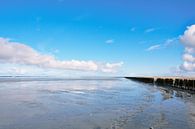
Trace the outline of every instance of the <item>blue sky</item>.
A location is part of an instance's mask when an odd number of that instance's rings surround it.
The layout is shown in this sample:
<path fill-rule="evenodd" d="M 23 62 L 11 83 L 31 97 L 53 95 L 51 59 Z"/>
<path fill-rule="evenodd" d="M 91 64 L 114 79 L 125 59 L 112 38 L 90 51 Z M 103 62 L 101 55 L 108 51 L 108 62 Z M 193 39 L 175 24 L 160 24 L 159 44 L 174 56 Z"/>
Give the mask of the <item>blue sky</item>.
<path fill-rule="evenodd" d="M 92 61 L 102 65 L 99 67 L 103 67 L 106 63 L 113 64 L 121 64 L 116 66 L 118 71 L 113 74 L 120 75 L 152 75 L 167 74 L 174 69 L 175 69 L 183 63 L 182 56 L 184 52 L 184 46 L 180 43 L 179 36 L 183 34 L 186 29 L 186 27 L 195 24 L 195 0 L 135 0 L 27 0 L 0 0 L 0 37 L 5 38 L 9 38 L 9 42 L 17 42 L 21 44 L 24 44 L 42 54 L 55 56 L 56 60 L 65 61 L 75 60 L 82 61 Z M 12 62 L 1 61 L 1 66 L 8 70 L 11 68 L 20 66 L 21 69 L 29 63 L 24 63 Z M 106 75 L 101 70 L 97 72 L 92 71 L 94 75 Z M 89 71 L 86 72 L 82 71 L 82 75 L 88 75 Z M 6 74 L 6 70 L 5 72 L 0 74 Z M 69 69 L 67 73 L 71 73 Z M 77 72 L 73 70 L 75 74 Z"/>

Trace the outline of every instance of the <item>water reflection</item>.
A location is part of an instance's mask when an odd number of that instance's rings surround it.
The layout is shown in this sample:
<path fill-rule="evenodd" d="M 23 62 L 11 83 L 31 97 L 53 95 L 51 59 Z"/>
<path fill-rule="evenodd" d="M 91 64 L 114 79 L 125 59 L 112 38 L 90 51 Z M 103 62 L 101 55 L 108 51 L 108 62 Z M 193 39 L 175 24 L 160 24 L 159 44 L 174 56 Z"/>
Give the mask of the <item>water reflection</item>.
<path fill-rule="evenodd" d="M 161 89 L 162 93 L 160 94 L 163 96 L 163 100 L 167 100 L 175 97 L 182 98 L 183 99 L 184 97 L 184 99 L 192 97 L 192 94 L 188 93 L 188 92 L 176 90 L 170 89 L 163 88 L 165 89 Z"/>
<path fill-rule="evenodd" d="M 20 81 L 10 81 L 0 80 L 0 129 L 69 129 L 130 129 L 147 129 L 151 127 L 156 128 L 168 128 L 177 129 L 175 128 L 189 129 L 194 127 L 195 119 L 194 120 L 195 114 L 194 110 L 195 108 L 194 95 L 189 93 L 161 87 L 150 86 L 124 79 L 97 79 L 99 80 L 92 79 L 88 80 L 76 79 L 48 79 L 40 79 L 39 80 L 33 79 L 27 81 L 24 79 L 20 79 Z"/>

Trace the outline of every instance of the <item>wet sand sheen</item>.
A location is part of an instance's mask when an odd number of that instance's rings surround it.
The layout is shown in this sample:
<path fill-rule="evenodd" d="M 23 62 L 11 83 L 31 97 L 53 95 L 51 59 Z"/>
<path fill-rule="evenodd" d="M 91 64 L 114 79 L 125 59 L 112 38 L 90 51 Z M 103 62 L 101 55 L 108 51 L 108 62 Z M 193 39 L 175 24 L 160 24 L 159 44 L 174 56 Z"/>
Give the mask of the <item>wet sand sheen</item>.
<path fill-rule="evenodd" d="M 35 79 L 25 81 L 25 79 L 18 81 L 3 81 L 1 77 L 0 86 L 0 129 L 76 129 L 130 129 L 147 129 L 151 127 L 156 128 L 161 128 L 165 129 L 169 128 L 174 129 L 178 128 L 187 129 L 193 129 L 195 124 L 195 95 L 181 91 L 177 91 L 170 89 L 141 84 L 124 79 L 97 79 L 99 80 L 92 79 L 88 80 L 86 79 L 72 80 L 55 79 L 47 78 L 40 81 Z"/>

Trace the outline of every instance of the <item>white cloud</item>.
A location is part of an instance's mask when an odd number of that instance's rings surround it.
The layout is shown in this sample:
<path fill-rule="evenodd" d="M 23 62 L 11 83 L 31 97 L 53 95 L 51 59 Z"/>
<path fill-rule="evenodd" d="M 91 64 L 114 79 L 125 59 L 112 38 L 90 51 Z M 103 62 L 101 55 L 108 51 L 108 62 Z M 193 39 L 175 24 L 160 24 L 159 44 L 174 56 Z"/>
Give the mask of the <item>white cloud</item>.
<path fill-rule="evenodd" d="M 113 39 L 110 39 L 105 41 L 107 44 L 111 44 L 115 42 L 114 41 Z"/>
<path fill-rule="evenodd" d="M 161 45 L 159 44 L 151 46 L 150 47 L 145 50 L 147 51 L 151 51 L 155 50 L 160 49 Z"/>
<path fill-rule="evenodd" d="M 185 61 L 184 61 L 182 65 L 180 67 L 181 70 L 188 71 L 190 72 L 195 70 L 195 64 L 191 62 Z"/>
<path fill-rule="evenodd" d="M 178 41 L 178 38 L 169 38 L 171 39 L 167 39 L 164 43 L 164 46 L 167 47 L 177 42 L 175 41 Z"/>
<path fill-rule="evenodd" d="M 151 51 L 159 49 L 164 49 L 176 43 L 177 43 L 178 39 L 179 38 L 172 38 L 165 40 L 163 43 L 159 44 L 153 45 L 146 49 L 146 51 Z"/>
<path fill-rule="evenodd" d="M 185 47 L 185 52 L 188 53 L 195 53 L 195 48 L 189 47 Z"/>
<path fill-rule="evenodd" d="M 184 35 L 180 36 L 180 40 L 185 46 L 189 47 L 193 47 L 194 49 L 195 45 L 195 25 L 190 25 L 192 26 L 187 27 L 187 29 L 184 33 Z"/>
<path fill-rule="evenodd" d="M 41 53 L 32 48 L 31 47 L 21 43 L 15 42 L 10 41 L 9 39 L 1 38 L 0 39 L 0 63 L 5 63 L 16 64 L 25 65 L 36 66 L 40 68 L 63 69 L 61 70 L 71 70 L 90 71 L 99 71 L 103 72 L 107 70 L 108 71 L 112 72 L 115 71 L 116 68 L 118 68 L 115 63 L 109 65 L 113 65 L 113 67 L 108 67 L 108 64 L 110 63 L 99 63 L 92 61 L 86 61 L 72 60 L 68 61 L 64 60 L 58 60 L 53 56 Z"/>
<path fill-rule="evenodd" d="M 185 53 L 183 56 L 183 60 L 189 62 L 195 62 L 195 57 L 192 55 L 188 53 Z"/>
<path fill-rule="evenodd" d="M 124 63 L 122 62 L 118 62 L 120 63 L 114 63 L 110 64 L 112 63 L 107 63 L 102 67 L 102 71 L 107 73 L 112 72 L 112 73 L 117 72 L 117 69 L 121 67 Z"/>
<path fill-rule="evenodd" d="M 149 28 L 145 30 L 145 33 L 149 33 L 155 31 L 157 29 L 153 28 Z"/>
<path fill-rule="evenodd" d="M 0 75 L 7 75 L 5 76 L 12 75 L 32 75 L 30 76 L 37 75 L 45 75 L 46 71 L 44 71 L 44 69 L 39 68 L 35 66 L 33 67 L 34 66 L 23 65 L 15 64 L 5 63 L 1 64 L 0 62 Z"/>
<path fill-rule="evenodd" d="M 187 27 L 187 29 L 181 37 L 180 35 L 180 40 L 183 45 L 184 45 L 185 49 L 185 51 L 183 55 L 183 61 L 184 61 L 182 65 L 181 64 L 180 69 L 191 72 L 193 72 L 191 71 L 195 72 L 195 25 L 190 25 L 192 26 Z"/>

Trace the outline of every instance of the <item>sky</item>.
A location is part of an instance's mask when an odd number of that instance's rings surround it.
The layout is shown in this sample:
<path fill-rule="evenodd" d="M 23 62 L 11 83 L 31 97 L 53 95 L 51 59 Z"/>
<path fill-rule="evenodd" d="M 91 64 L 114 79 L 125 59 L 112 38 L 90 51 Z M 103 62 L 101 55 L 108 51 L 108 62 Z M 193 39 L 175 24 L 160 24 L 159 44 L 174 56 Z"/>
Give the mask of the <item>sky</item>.
<path fill-rule="evenodd" d="M 21 0 L 0 0 L 0 75 L 43 75 L 66 76 L 115 76 L 168 75 L 194 75 L 195 67 L 194 49 L 195 45 L 195 30 L 193 25 L 195 24 L 195 1 L 193 0 L 111 0 Z"/>

